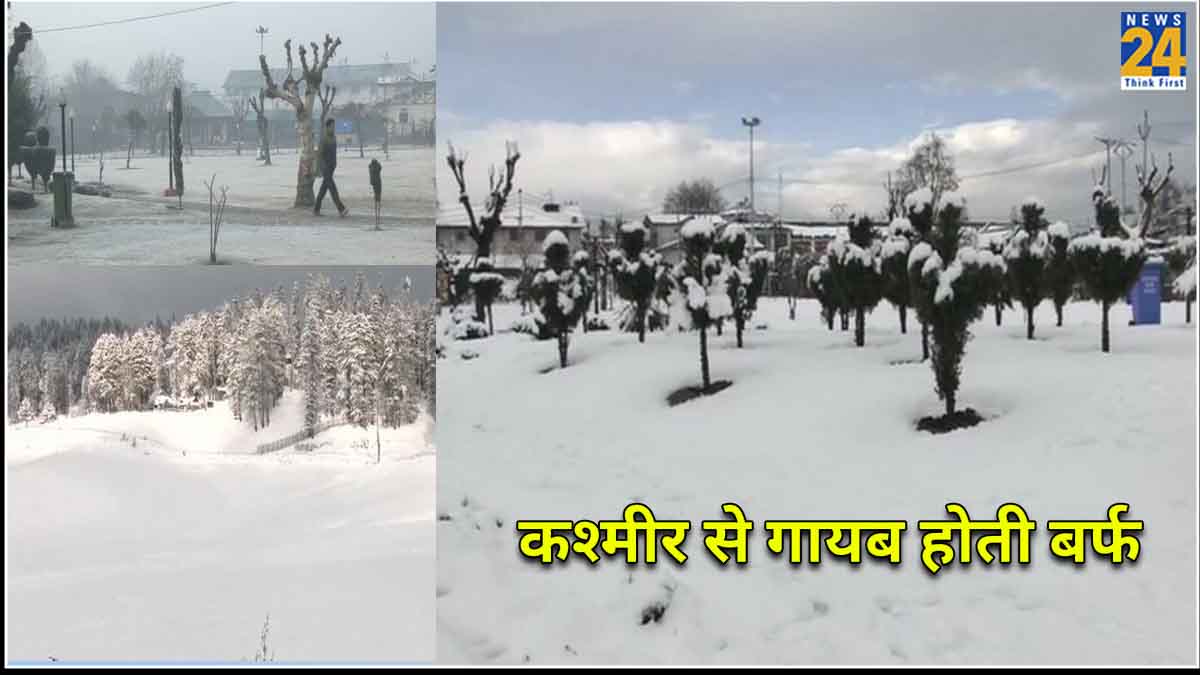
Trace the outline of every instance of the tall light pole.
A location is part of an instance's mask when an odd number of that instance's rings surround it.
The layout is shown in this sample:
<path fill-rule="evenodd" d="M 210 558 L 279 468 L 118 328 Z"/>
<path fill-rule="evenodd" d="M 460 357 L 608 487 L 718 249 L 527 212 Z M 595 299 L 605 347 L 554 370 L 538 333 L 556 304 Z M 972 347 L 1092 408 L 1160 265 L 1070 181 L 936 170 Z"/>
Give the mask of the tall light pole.
<path fill-rule="evenodd" d="M 255 32 L 259 35 L 260 39 L 260 57 L 263 53 L 264 47 L 264 37 L 270 31 L 265 27 L 260 25 L 256 28 Z"/>
<path fill-rule="evenodd" d="M 60 91 L 60 100 L 59 104 L 60 110 L 60 135 L 62 142 L 62 170 L 64 174 L 67 173 L 67 149 L 66 104 L 65 90 Z"/>
<path fill-rule="evenodd" d="M 759 117 L 742 117 L 742 124 L 748 128 L 749 132 L 749 148 L 750 176 L 749 203 L 751 215 L 753 218 L 754 210 L 754 193 L 755 189 L 754 176 L 754 128 L 762 123 Z"/>
<path fill-rule="evenodd" d="M 69 111 L 70 131 L 70 142 L 71 164 L 71 171 L 73 175 L 76 171 L 75 160 L 75 145 L 74 130 L 75 112 L 73 108 Z"/>

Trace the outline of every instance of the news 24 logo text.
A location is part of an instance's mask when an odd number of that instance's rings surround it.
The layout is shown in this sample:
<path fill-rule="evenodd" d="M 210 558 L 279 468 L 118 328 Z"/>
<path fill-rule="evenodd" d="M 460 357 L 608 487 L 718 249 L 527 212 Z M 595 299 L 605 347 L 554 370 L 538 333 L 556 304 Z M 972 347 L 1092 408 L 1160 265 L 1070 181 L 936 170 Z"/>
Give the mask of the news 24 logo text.
<path fill-rule="evenodd" d="M 1185 91 L 1187 79 L 1187 44 L 1186 11 L 1121 12 L 1121 89 L 1129 91 Z"/>

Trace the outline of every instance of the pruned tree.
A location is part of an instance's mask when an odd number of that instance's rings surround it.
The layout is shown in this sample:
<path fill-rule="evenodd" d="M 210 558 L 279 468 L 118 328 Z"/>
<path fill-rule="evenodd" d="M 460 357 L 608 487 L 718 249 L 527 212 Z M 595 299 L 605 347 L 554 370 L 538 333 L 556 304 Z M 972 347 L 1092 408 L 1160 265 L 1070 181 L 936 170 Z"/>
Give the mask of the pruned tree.
<path fill-rule="evenodd" d="M 538 310 L 536 318 L 545 334 L 557 338 L 560 368 L 567 367 L 570 334 L 586 314 L 593 290 L 593 284 L 587 271 L 588 267 L 586 259 L 576 265 L 571 255 L 567 238 L 560 230 L 554 230 L 545 238 L 543 246 L 543 267 L 535 276 L 532 283 L 531 296 Z"/>
<path fill-rule="evenodd" d="M 843 289 L 844 306 L 854 314 L 855 336 L 855 345 L 861 347 L 865 345 L 865 317 L 882 299 L 883 277 L 878 254 L 879 246 L 875 240 L 874 225 L 868 217 L 863 217 L 848 225 L 848 238 L 834 241 L 831 245 L 831 255 L 836 262 L 835 272 L 839 277 L 836 283 Z"/>
<path fill-rule="evenodd" d="M 1029 198 L 1020 206 L 1021 220 L 1019 227 L 1006 242 L 1003 254 L 1006 262 L 1010 294 L 1025 310 L 1027 339 L 1033 340 L 1035 328 L 1034 317 L 1036 308 L 1046 296 L 1046 268 L 1049 255 L 1049 238 L 1046 230 L 1049 224 L 1044 217 L 1045 208 L 1036 198 Z"/>
<path fill-rule="evenodd" d="M 1101 352 L 1110 353 L 1109 311 L 1112 305 L 1124 298 L 1137 280 L 1146 258 L 1143 240 L 1137 234 L 1141 229 L 1128 227 L 1121 221 L 1120 207 L 1104 187 L 1104 173 L 1091 193 L 1096 215 L 1096 228 L 1092 233 L 1072 240 L 1068 247 L 1068 253 L 1081 283 L 1090 297 L 1101 305 L 1102 312 L 1101 329 Z"/>
<path fill-rule="evenodd" d="M 889 225 L 887 238 L 883 242 L 880 249 L 880 264 L 882 279 L 882 296 L 898 310 L 901 334 L 906 334 L 907 322 L 907 311 L 911 304 L 911 286 L 908 276 L 907 258 L 912 245 L 911 241 L 915 234 L 913 227 L 906 217 L 894 217 Z M 889 212 L 894 208 L 889 205 Z M 903 199 L 898 203 L 903 204 Z"/>
<path fill-rule="evenodd" d="M 1049 248 L 1045 271 L 1045 286 L 1047 294 L 1054 304 L 1056 315 L 1056 327 L 1063 326 L 1063 309 L 1074 293 L 1076 277 L 1074 267 L 1068 251 L 1071 238 L 1068 224 L 1061 220 L 1049 226 L 1047 230 L 1049 238 Z"/>
<path fill-rule="evenodd" d="M 274 80 L 264 54 L 259 56 L 260 68 L 266 84 L 262 94 L 267 98 L 282 100 L 292 106 L 296 115 L 298 133 L 301 145 L 298 164 L 296 193 L 293 208 L 312 208 L 315 203 L 314 185 L 316 174 L 317 152 L 313 131 L 313 107 L 321 87 L 324 73 L 341 42 L 340 37 L 335 39 L 326 34 L 323 45 L 319 47 L 315 41 L 311 43 L 313 64 L 308 63 L 308 51 L 302 44 L 298 49 L 301 66 L 300 80 L 296 80 L 290 39 L 284 42 L 287 66 L 287 73 L 283 83 L 277 84 Z"/>
<path fill-rule="evenodd" d="M 171 136 L 172 152 L 172 163 L 175 180 L 175 186 L 176 194 L 179 199 L 180 207 L 182 209 L 182 197 L 184 193 L 183 155 L 183 145 L 181 132 L 182 114 L 175 114 L 172 119 L 173 127 Z M 172 92 L 173 109 L 179 111 L 183 109 L 181 88 L 177 86 Z"/>
<path fill-rule="evenodd" d="M 638 334 L 638 341 L 644 344 L 647 327 L 646 318 L 653 302 L 657 283 L 658 268 L 661 258 L 658 253 L 646 246 L 648 233 L 644 224 L 640 222 L 624 223 L 620 228 L 619 249 L 609 252 L 609 267 L 615 282 L 617 294 L 632 305 L 632 327 Z"/>
<path fill-rule="evenodd" d="M 271 166 L 269 132 L 269 121 L 266 114 L 265 101 L 265 90 L 261 88 L 257 98 L 252 96 L 247 99 L 250 106 L 256 113 L 256 123 L 259 139 L 259 157 L 264 161 L 264 165 Z"/>
<path fill-rule="evenodd" d="M 774 256 L 768 251 L 759 251 L 747 258 L 746 251 L 748 236 L 744 227 L 737 223 L 731 223 L 725 226 L 721 236 L 722 250 L 727 268 L 726 285 L 735 326 L 737 347 L 743 347 L 743 337 L 745 326 L 757 308 L 757 301 L 762 293 Z"/>
<path fill-rule="evenodd" d="M 1138 165 L 1136 174 L 1139 187 L 1139 198 L 1141 202 L 1141 210 L 1138 222 L 1134 229 L 1128 231 L 1129 236 L 1137 238 L 1144 238 L 1154 222 L 1154 213 L 1156 204 L 1164 190 L 1168 187 L 1174 167 L 1172 154 L 1168 152 L 1168 166 L 1164 175 L 1158 179 L 1159 170 L 1154 154 L 1150 155 L 1152 168 L 1147 176 L 1145 165 Z"/>
<path fill-rule="evenodd" d="M 452 144 L 448 144 L 447 162 L 459 188 L 459 201 L 466 213 L 468 222 L 468 234 L 475 244 L 476 250 L 471 265 L 474 270 L 470 276 L 476 304 L 476 320 L 481 322 L 487 320 L 491 331 L 491 306 L 502 288 L 503 278 L 495 272 L 490 259 L 493 242 L 502 222 L 501 216 L 513 187 L 513 180 L 516 165 L 521 156 L 516 142 L 506 142 L 505 166 L 498 176 L 494 166 L 489 169 L 489 194 L 482 213 L 478 218 L 473 210 L 467 190 L 464 172 L 466 156 L 457 154 Z"/>
<path fill-rule="evenodd" d="M 682 226 L 680 232 L 685 252 L 685 258 L 674 267 L 671 273 L 671 303 L 673 320 L 680 327 L 698 329 L 700 341 L 700 358 L 703 393 L 712 392 L 707 343 L 707 329 L 733 313 L 727 289 L 727 270 L 720 256 L 713 253 L 714 233 L 711 223 L 703 220 L 692 220 Z"/>

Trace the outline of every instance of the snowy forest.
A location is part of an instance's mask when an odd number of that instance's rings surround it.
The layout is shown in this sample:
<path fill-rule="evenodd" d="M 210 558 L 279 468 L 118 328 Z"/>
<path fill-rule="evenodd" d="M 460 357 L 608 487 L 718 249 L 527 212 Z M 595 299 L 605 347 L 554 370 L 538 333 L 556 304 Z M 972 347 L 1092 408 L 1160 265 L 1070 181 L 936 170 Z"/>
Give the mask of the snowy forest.
<path fill-rule="evenodd" d="M 388 428 L 411 423 L 423 409 L 432 413 L 434 397 L 433 354 L 433 305 L 415 300 L 407 289 L 370 288 L 362 273 L 349 284 L 336 285 L 326 276 L 314 275 L 288 289 L 258 290 L 210 310 L 135 327 L 114 319 L 44 319 L 33 325 L 17 324 L 9 330 L 7 419 L 25 422 L 53 420 L 56 416 L 156 409 L 188 409 L 210 407 L 213 401 L 227 400 L 233 416 L 255 430 L 270 426 L 272 410 L 287 388 L 303 392 L 305 429 L 311 432 L 323 421 L 340 420 L 365 427 L 375 423 Z"/>

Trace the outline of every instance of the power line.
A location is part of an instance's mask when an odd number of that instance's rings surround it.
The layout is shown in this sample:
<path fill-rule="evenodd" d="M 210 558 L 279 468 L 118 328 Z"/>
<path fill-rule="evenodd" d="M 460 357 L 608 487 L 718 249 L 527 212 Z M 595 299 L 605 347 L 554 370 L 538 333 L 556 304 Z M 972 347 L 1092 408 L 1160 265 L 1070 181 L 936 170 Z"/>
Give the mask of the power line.
<path fill-rule="evenodd" d="M 222 6 L 234 4 L 233 2 L 220 2 L 191 8 L 169 11 L 156 14 L 133 17 L 89 24 L 34 30 L 35 34 L 41 34 L 85 29 L 127 23 L 199 11 Z"/>

